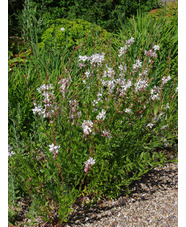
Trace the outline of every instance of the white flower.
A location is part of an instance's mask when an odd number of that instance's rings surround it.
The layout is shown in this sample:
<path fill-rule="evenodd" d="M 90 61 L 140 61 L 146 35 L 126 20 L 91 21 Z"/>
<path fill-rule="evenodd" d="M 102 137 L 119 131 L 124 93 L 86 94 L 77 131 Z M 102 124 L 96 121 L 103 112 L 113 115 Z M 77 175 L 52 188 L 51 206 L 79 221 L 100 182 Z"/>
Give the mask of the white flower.
<path fill-rule="evenodd" d="M 59 30 L 64 31 L 65 31 L 65 28 L 63 27 Z"/>
<path fill-rule="evenodd" d="M 134 44 L 134 38 L 132 36 L 130 39 L 125 42 L 130 46 L 133 42 Z"/>
<path fill-rule="evenodd" d="M 142 62 L 138 59 L 138 61 L 137 59 L 135 64 L 133 64 L 133 68 L 134 70 L 140 68 L 142 66 Z"/>
<path fill-rule="evenodd" d="M 167 103 L 164 109 L 165 110 L 169 109 L 170 108 L 168 103 Z"/>
<path fill-rule="evenodd" d="M 169 76 L 165 77 L 162 78 L 162 84 L 164 84 L 168 82 L 170 80 L 171 80 L 170 74 Z"/>
<path fill-rule="evenodd" d="M 79 61 L 83 61 L 84 62 L 90 58 L 86 56 L 86 55 L 84 56 L 79 56 Z"/>
<path fill-rule="evenodd" d="M 103 60 L 104 62 L 104 55 L 106 54 L 102 53 L 102 55 L 100 54 L 96 54 L 98 53 L 95 54 L 91 56 L 90 57 L 90 62 L 91 64 L 96 63 L 102 64 L 101 63 Z"/>
<path fill-rule="evenodd" d="M 165 143 L 164 144 L 165 147 L 169 147 L 171 145 L 168 143 L 169 142 Z"/>
<path fill-rule="evenodd" d="M 95 159 L 91 158 L 93 157 L 88 157 L 90 158 L 83 164 L 87 165 L 87 164 L 91 165 L 95 164 Z"/>
<path fill-rule="evenodd" d="M 119 53 L 121 53 L 117 56 L 120 57 L 124 54 L 127 49 L 127 45 L 125 45 L 125 46 L 120 48 Z"/>
<path fill-rule="evenodd" d="M 88 173 L 89 168 L 90 170 L 90 165 L 96 164 L 95 163 L 95 159 L 91 158 L 93 157 L 88 157 L 90 158 L 84 163 L 85 165 L 85 170 L 84 168 L 85 173 Z"/>
<path fill-rule="evenodd" d="M 92 103 L 93 106 L 95 106 L 99 103 L 98 102 L 97 100 L 93 100 Z"/>
<path fill-rule="evenodd" d="M 145 89 L 147 86 L 148 88 L 148 82 L 144 80 L 139 79 L 135 85 L 135 89 L 136 93 L 138 90 Z"/>
<path fill-rule="evenodd" d="M 103 121 L 106 117 L 105 113 L 106 115 L 106 111 L 102 109 L 102 110 L 96 117 L 97 120 L 103 119 Z"/>
<path fill-rule="evenodd" d="M 90 134 L 92 131 L 92 129 L 91 129 L 93 125 L 93 123 L 91 121 L 87 120 L 88 121 L 84 120 L 82 124 L 83 132 L 85 135 Z"/>
<path fill-rule="evenodd" d="M 125 112 L 127 113 L 131 113 L 131 109 L 127 108 L 126 108 Z"/>
<path fill-rule="evenodd" d="M 146 127 L 152 128 L 154 126 L 152 125 L 154 124 L 150 123 L 146 125 L 148 126 Z"/>
<path fill-rule="evenodd" d="M 34 114 L 37 113 L 40 115 L 45 113 L 45 109 L 41 109 L 43 108 L 39 105 L 40 106 L 36 106 L 36 104 L 34 104 L 35 106 L 34 110 L 33 108 L 32 110 Z"/>
<path fill-rule="evenodd" d="M 12 151 L 13 147 L 9 145 L 8 145 L 8 156 L 10 157 L 14 154 L 16 154 Z"/>
<path fill-rule="evenodd" d="M 109 78 L 113 77 L 115 74 L 114 70 L 111 68 L 107 67 L 107 71 L 104 71 L 104 73 L 103 77 L 107 77 L 106 76 Z"/>
<path fill-rule="evenodd" d="M 48 146 L 50 147 L 49 151 L 54 153 L 55 156 L 58 152 L 58 148 L 59 150 L 60 146 L 54 145 L 52 142 L 52 144 Z"/>
<path fill-rule="evenodd" d="M 158 45 L 154 45 L 153 49 L 155 50 L 155 51 L 160 49 L 160 46 Z"/>
<path fill-rule="evenodd" d="M 163 130 L 167 128 L 168 126 L 169 125 L 165 125 L 161 127 L 161 130 Z"/>
<path fill-rule="evenodd" d="M 86 77 L 88 78 L 90 74 L 90 71 L 89 70 L 85 72 Z"/>
<path fill-rule="evenodd" d="M 126 92 L 128 88 L 130 88 L 132 85 L 132 81 L 130 80 L 128 80 L 127 83 L 126 83 L 120 87 L 123 89 L 120 90 L 121 94 L 120 95 L 124 94 L 124 92 Z"/>
<path fill-rule="evenodd" d="M 158 99 L 156 100 L 160 99 L 160 97 L 158 93 L 157 94 L 151 95 L 151 99 L 154 100 L 155 100 Z"/>

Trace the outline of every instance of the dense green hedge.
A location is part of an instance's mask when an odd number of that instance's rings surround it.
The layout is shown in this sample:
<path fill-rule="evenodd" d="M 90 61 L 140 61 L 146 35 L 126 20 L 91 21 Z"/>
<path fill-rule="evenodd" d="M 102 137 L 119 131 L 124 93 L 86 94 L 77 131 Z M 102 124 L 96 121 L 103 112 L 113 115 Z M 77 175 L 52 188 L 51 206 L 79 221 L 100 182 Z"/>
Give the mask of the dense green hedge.
<path fill-rule="evenodd" d="M 109 31 L 114 31 L 119 25 L 118 16 L 121 21 L 125 21 L 126 18 L 136 14 L 138 9 L 140 8 L 144 11 L 149 11 L 158 7 L 158 0 L 132 0 L 134 1 L 128 0 L 92 0 L 62 0 L 58 1 L 52 0 L 29 0 L 30 7 L 37 8 L 37 17 L 38 21 L 41 21 L 43 25 L 50 19 L 65 18 L 72 19 L 76 19 L 78 18 L 86 20 L 92 23 L 95 23 L 100 26 Z M 15 28 L 19 25 L 21 28 L 23 20 L 23 13 L 24 3 L 29 1 L 19 0 L 14 1 L 10 0 L 9 3 L 9 30 L 11 34 L 15 34 L 18 32 Z"/>

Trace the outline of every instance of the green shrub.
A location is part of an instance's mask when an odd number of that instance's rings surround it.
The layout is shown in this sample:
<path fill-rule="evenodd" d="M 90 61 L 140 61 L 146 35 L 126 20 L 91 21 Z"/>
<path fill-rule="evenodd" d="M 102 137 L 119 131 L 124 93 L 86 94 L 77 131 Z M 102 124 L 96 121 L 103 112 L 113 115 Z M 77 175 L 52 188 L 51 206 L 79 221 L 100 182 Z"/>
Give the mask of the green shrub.
<path fill-rule="evenodd" d="M 173 27 L 178 20 L 178 2 L 171 2 L 169 3 L 168 3 L 161 8 L 160 9 L 156 9 L 152 10 L 149 14 L 149 18 L 152 19 L 152 18 L 156 20 L 157 21 L 163 20 L 161 19 L 164 18 L 166 22 L 171 22 Z"/>
<path fill-rule="evenodd" d="M 64 19 L 55 19 L 57 20 L 52 20 L 48 21 L 47 29 L 46 30 L 42 35 L 41 39 L 42 41 L 40 44 L 41 47 L 45 46 L 45 44 L 52 47 L 55 45 L 58 47 L 65 47 L 70 50 L 72 50 L 76 47 L 82 45 L 84 49 L 89 49 L 95 48 L 99 51 L 101 48 L 103 52 L 107 47 L 109 42 L 112 38 L 113 47 L 117 45 L 117 40 L 114 36 L 114 35 L 108 32 L 104 29 L 99 26 L 83 20 L 81 19 L 74 19 L 70 20 Z M 64 31 L 61 30 L 61 28 L 64 28 Z"/>

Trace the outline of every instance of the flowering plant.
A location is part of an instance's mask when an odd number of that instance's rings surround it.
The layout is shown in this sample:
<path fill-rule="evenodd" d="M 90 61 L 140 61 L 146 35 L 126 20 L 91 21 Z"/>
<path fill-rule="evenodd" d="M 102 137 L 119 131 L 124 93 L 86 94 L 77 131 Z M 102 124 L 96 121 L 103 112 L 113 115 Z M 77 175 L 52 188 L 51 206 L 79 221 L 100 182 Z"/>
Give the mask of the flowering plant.
<path fill-rule="evenodd" d="M 33 119 L 29 135 L 22 133 L 20 138 L 16 137 L 17 133 L 15 126 L 15 144 L 12 149 L 15 153 L 9 156 L 9 161 L 13 160 L 12 170 L 15 174 L 23 190 L 31 199 L 38 214 L 44 215 L 47 222 L 53 218 L 57 210 L 57 218 L 63 221 L 67 218 L 74 204 L 80 196 L 85 195 L 96 198 L 105 195 L 113 198 L 122 193 L 128 194 L 131 181 L 138 179 L 151 168 L 164 162 L 165 158 L 159 149 L 170 148 L 174 146 L 177 135 L 176 115 L 177 111 L 177 85 L 173 75 L 167 72 L 158 80 L 153 77 L 153 66 L 158 59 L 162 46 L 154 43 L 137 56 L 132 56 L 135 39 L 131 36 L 113 56 L 103 52 L 90 54 L 78 51 L 72 56 L 73 60 L 59 57 L 60 61 L 56 63 L 56 68 L 60 65 L 60 70 L 50 70 L 49 66 L 42 68 L 43 72 L 47 71 L 47 75 L 37 78 L 39 70 L 36 74 L 34 87 L 31 88 L 32 75 L 23 78 L 27 88 L 30 109 Z M 38 71 L 38 63 L 33 68 Z M 25 142 L 18 144 L 19 139 Z M 19 169 L 19 177 L 16 173 Z"/>

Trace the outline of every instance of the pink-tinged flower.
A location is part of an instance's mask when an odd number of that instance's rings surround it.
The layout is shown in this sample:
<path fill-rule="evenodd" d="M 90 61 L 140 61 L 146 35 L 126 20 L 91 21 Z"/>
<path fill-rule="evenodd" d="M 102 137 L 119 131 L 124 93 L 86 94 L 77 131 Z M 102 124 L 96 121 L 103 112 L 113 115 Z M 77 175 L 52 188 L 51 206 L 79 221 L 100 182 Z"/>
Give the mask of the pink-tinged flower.
<path fill-rule="evenodd" d="M 132 36 L 130 39 L 126 41 L 126 43 L 129 47 L 133 42 L 134 44 L 134 38 Z"/>
<path fill-rule="evenodd" d="M 145 55 L 149 56 L 150 57 L 156 58 L 157 57 L 156 52 L 151 49 L 152 50 L 146 51 L 145 49 Z M 151 62 L 150 60 L 149 64 Z"/>
<path fill-rule="evenodd" d="M 59 81 L 58 84 L 62 85 L 60 86 L 61 92 L 63 95 L 64 98 L 65 96 L 66 91 L 67 93 L 67 89 L 70 84 L 71 80 L 71 79 L 70 75 L 68 78 L 64 78 Z"/>
<path fill-rule="evenodd" d="M 108 139 L 111 139 L 112 138 L 111 133 L 107 131 L 103 131 L 103 135 L 101 136 L 108 137 Z"/>
<path fill-rule="evenodd" d="M 65 31 L 65 28 L 63 27 L 59 30 L 64 31 Z"/>
<path fill-rule="evenodd" d="M 79 66 L 81 68 L 82 68 L 86 65 L 84 63 L 80 63 Z"/>
<path fill-rule="evenodd" d="M 87 175 L 89 169 L 91 169 L 90 165 L 96 164 L 95 163 L 95 159 L 92 158 L 92 157 L 88 157 L 90 158 L 84 163 L 85 165 L 85 169 L 84 170 Z"/>

